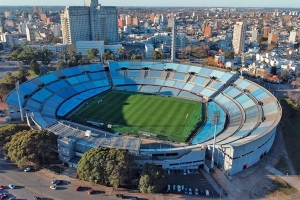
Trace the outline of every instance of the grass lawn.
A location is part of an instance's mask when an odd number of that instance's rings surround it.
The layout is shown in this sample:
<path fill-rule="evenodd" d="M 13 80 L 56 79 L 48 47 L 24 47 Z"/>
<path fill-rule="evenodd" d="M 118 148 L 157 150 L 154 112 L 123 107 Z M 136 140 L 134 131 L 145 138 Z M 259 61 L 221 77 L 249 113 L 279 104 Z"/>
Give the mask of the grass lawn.
<path fill-rule="evenodd" d="M 128 134 L 136 134 L 140 131 L 156 134 L 158 138 L 181 142 L 184 142 L 196 125 L 202 118 L 202 103 L 194 101 L 170 97 L 158 96 L 156 95 L 115 90 L 98 96 L 92 99 L 82 108 L 69 118 L 80 123 L 85 123 L 89 120 L 104 124 L 104 128 L 109 124 L 113 125 L 112 129 L 117 132 Z M 103 100 L 100 103 L 99 100 Z"/>
<path fill-rule="evenodd" d="M 279 191 L 287 195 L 289 195 L 294 194 L 298 192 L 298 190 L 289 184 L 281 178 L 277 176 L 275 176 L 275 180 L 274 178 L 273 183 L 275 187 L 274 189 Z"/>
<path fill-rule="evenodd" d="M 300 147 L 299 143 L 300 139 L 300 104 L 289 99 L 282 99 L 281 102 L 283 113 L 281 120 L 281 124 L 283 133 L 283 137 L 286 149 L 290 159 L 298 175 L 300 174 L 300 155 L 299 157 Z"/>

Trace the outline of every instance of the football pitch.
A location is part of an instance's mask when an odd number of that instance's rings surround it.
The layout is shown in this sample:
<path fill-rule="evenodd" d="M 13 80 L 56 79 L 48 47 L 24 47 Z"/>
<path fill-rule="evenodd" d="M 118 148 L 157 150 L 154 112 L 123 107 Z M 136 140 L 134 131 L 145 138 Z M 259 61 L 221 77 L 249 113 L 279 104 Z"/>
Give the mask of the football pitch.
<path fill-rule="evenodd" d="M 197 123 L 202 120 L 202 103 L 194 101 L 172 97 L 159 96 L 157 95 L 141 93 L 113 90 L 97 96 L 87 101 L 83 107 L 67 118 L 86 125 L 88 120 L 99 123 L 103 123 L 103 128 L 107 128 L 108 123 L 112 125 L 112 130 L 123 134 L 141 134 L 150 135 L 155 134 L 156 138 L 181 142 L 185 142 L 186 139 L 195 128 Z"/>

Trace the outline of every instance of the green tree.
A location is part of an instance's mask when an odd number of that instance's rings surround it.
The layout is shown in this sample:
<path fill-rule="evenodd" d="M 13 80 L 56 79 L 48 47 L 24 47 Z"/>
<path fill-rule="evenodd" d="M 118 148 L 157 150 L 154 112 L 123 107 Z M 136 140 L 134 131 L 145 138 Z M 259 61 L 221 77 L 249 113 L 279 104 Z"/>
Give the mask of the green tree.
<path fill-rule="evenodd" d="M 155 50 L 151 52 L 152 55 L 154 60 L 158 60 L 163 58 L 164 55 L 162 51 L 161 53 L 161 50 L 155 51 Z"/>
<path fill-rule="evenodd" d="M 28 76 L 30 75 L 27 69 L 25 69 L 23 65 L 20 65 L 19 67 L 17 79 L 19 80 L 20 84 L 26 82 L 28 80 L 27 77 Z"/>
<path fill-rule="evenodd" d="M 108 44 L 108 40 L 107 36 L 105 36 L 103 37 L 104 45 L 107 45 Z"/>
<path fill-rule="evenodd" d="M 284 69 L 281 73 L 281 77 L 283 81 L 287 82 L 289 78 L 289 71 L 285 70 Z"/>
<path fill-rule="evenodd" d="M 78 164 L 77 173 L 80 179 L 94 183 L 97 183 L 105 185 L 110 185 L 114 187 L 118 187 L 126 182 L 130 180 L 131 169 L 134 165 L 133 158 L 126 150 L 120 149 L 114 149 L 106 148 L 100 147 L 102 148 L 93 148 L 88 151 L 84 153 Z"/>
<path fill-rule="evenodd" d="M 57 64 L 57 70 L 63 69 L 68 67 L 67 66 L 67 65 L 65 61 L 63 60 L 58 60 L 56 64 Z"/>
<path fill-rule="evenodd" d="M 19 46 L 15 45 L 11 45 L 11 52 L 15 51 L 15 50 L 19 49 Z"/>
<path fill-rule="evenodd" d="M 100 41 L 100 38 L 98 33 L 95 38 L 96 41 Z"/>
<path fill-rule="evenodd" d="M 260 43 L 263 41 L 263 36 L 257 36 L 257 42 Z"/>
<path fill-rule="evenodd" d="M 92 60 L 92 59 L 96 58 L 99 52 L 99 50 L 95 48 L 91 48 L 86 51 L 87 55 L 88 58 Z"/>
<path fill-rule="evenodd" d="M 225 58 L 228 59 L 234 59 L 234 52 L 232 51 L 225 51 L 224 54 Z"/>
<path fill-rule="evenodd" d="M 114 60 L 115 58 L 114 53 L 110 50 L 108 49 L 107 48 L 104 52 L 103 58 L 106 60 Z"/>
<path fill-rule="evenodd" d="M 48 65 L 51 61 L 53 53 L 49 50 L 44 48 L 40 51 L 38 51 L 36 56 L 38 56 L 40 61 L 42 61 L 43 64 Z"/>
<path fill-rule="evenodd" d="M 49 148 L 49 147 L 53 148 L 57 148 L 57 136 L 53 133 L 46 131 L 34 130 L 25 131 L 19 132 L 12 136 L 10 142 L 6 143 L 5 147 L 7 154 L 13 162 L 17 163 L 19 167 L 25 166 L 28 162 L 33 163 L 38 165 L 54 163 L 58 160 L 58 156 L 56 152 Z"/>
<path fill-rule="evenodd" d="M 13 73 L 9 72 L 8 72 L 6 76 L 4 77 L 2 81 L 4 82 L 2 83 L 5 83 L 8 89 L 8 90 L 12 90 L 15 86 L 16 80 L 17 82 L 17 77 L 11 74 Z"/>
<path fill-rule="evenodd" d="M 0 146 L 1 148 L 5 146 L 6 143 L 10 142 L 11 138 L 17 133 L 21 131 L 28 130 L 26 131 L 30 130 L 30 127 L 26 125 L 20 124 L 9 124 L 5 126 L 0 128 Z"/>
<path fill-rule="evenodd" d="M 61 43 L 62 42 L 60 38 L 55 37 L 51 40 L 53 44 Z"/>
<path fill-rule="evenodd" d="M 119 48 L 118 47 L 117 52 L 119 56 L 119 60 L 121 58 L 125 59 L 125 49 L 121 48 Z"/>
<path fill-rule="evenodd" d="M 277 69 L 277 67 L 271 67 L 270 74 L 275 75 L 276 75 Z"/>
<path fill-rule="evenodd" d="M 141 59 L 142 58 L 140 54 L 132 54 L 131 57 L 132 61 L 133 60 Z"/>
<path fill-rule="evenodd" d="M 167 176 L 165 170 L 161 167 L 153 163 L 146 163 L 143 167 L 143 169 L 141 177 L 139 183 L 139 187 L 141 192 L 144 193 L 157 193 L 161 191 L 166 187 L 167 181 Z"/>
<path fill-rule="evenodd" d="M 38 75 L 40 74 L 40 66 L 35 59 L 33 59 L 30 64 L 30 67 L 35 74 Z"/>
<path fill-rule="evenodd" d="M 291 26 L 287 26 L 286 29 L 289 33 L 290 32 L 294 30 L 295 29 Z"/>

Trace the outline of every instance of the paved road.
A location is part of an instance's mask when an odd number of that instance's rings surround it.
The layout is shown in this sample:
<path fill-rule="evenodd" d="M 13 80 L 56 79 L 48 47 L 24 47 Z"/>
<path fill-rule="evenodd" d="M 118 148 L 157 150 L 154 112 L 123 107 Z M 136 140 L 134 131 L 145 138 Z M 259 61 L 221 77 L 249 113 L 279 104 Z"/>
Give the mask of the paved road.
<path fill-rule="evenodd" d="M 52 190 L 48 187 L 51 185 L 51 179 L 43 177 L 36 172 L 23 172 L 22 170 L 18 169 L 16 165 L 8 160 L 4 160 L 2 152 L 0 155 L 0 184 L 6 187 L 4 191 L 10 193 L 10 196 L 14 196 L 19 199 L 33 199 L 33 196 L 38 196 L 44 198 L 42 199 L 65 200 L 70 199 L 74 200 L 89 199 L 101 199 L 105 200 L 116 199 L 115 197 L 104 194 L 97 194 L 98 190 L 92 195 L 88 195 L 87 191 L 90 186 L 88 183 L 85 185 L 81 185 L 87 187 L 82 191 L 77 192 L 73 189 L 77 186 L 71 182 L 67 180 L 63 180 L 62 184 L 58 186 L 57 190 Z M 14 189 L 8 189 L 8 184 L 13 184 L 17 187 Z"/>
<path fill-rule="evenodd" d="M 19 62 L 17 61 L 6 61 L 4 62 L 0 61 L 0 79 L 1 79 L 9 72 L 13 72 L 18 70 L 19 66 Z M 10 62 L 10 67 L 9 65 Z"/>

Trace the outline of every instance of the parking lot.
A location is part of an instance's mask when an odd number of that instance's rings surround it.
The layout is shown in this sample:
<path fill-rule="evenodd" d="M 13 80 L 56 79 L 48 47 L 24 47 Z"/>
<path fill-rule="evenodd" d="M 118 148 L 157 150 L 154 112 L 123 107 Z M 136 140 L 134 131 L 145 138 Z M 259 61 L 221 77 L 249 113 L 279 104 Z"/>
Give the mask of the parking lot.
<path fill-rule="evenodd" d="M 218 197 L 219 193 L 216 192 L 202 173 L 197 170 L 167 170 L 168 177 L 167 190 L 166 192 L 171 193 L 178 194 L 182 194 L 196 196 L 203 196 Z"/>

